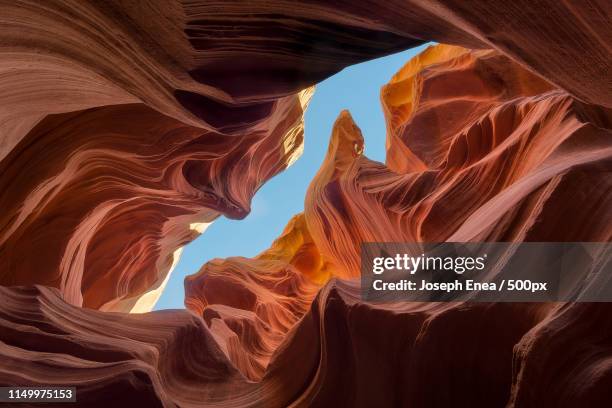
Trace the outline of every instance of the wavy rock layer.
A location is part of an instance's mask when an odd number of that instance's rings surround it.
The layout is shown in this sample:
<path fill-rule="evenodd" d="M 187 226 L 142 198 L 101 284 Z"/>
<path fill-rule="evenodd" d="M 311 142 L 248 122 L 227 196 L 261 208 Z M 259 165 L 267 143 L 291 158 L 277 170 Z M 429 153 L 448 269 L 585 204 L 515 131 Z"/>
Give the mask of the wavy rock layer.
<path fill-rule="evenodd" d="M 351 277 L 360 274 L 360 242 L 527 241 L 608 241 L 612 238 L 610 183 L 610 112 L 604 108 L 579 102 L 563 91 L 554 89 L 495 51 L 470 51 L 454 47 L 438 46 L 429 49 L 402 69 L 381 92 L 388 121 L 388 167 L 363 157 L 363 136 L 346 111 L 336 121 L 327 156 L 308 191 L 305 204 L 305 218 L 312 238 L 326 260 L 334 265 L 341 277 Z M 582 200 L 573 199 L 577 190 L 589 198 Z M 594 218 L 601 222 L 585 222 Z"/>
<path fill-rule="evenodd" d="M 1 2 L 0 27 L 0 209 L 0 385 L 76 385 L 81 406 L 107 406 L 109 394 L 117 406 L 296 406 L 533 407 L 608 406 L 612 371 L 610 308 L 604 304 L 393 304 L 377 306 L 361 302 L 356 284 L 360 241 L 610 241 L 612 232 L 611 171 L 610 6 L 605 2 L 462 2 L 454 1 L 226 2 L 20 1 Z M 386 166 L 363 157 L 363 138 L 347 112 L 341 114 L 334 128 L 327 157 L 309 189 L 303 216 L 296 217 L 270 249 L 255 259 L 234 258 L 213 261 L 186 282 L 188 311 L 170 311 L 134 315 L 104 311 L 146 311 L 154 302 L 180 249 L 219 214 L 239 219 L 248 213 L 250 198 L 261 184 L 295 160 L 302 148 L 302 117 L 310 92 L 295 93 L 351 64 L 417 45 L 430 39 L 480 50 L 444 46 L 432 48 L 404 67 L 383 90 L 382 100 L 388 123 Z"/>
<path fill-rule="evenodd" d="M 250 379 L 260 380 L 273 354 L 285 338 L 286 334 L 307 311 L 318 289 L 333 273 L 328 264 L 324 262 L 308 231 L 303 213 L 292 218 L 283 233 L 270 248 L 253 259 L 238 257 L 214 260 L 208 263 L 195 275 L 186 278 L 185 285 L 186 294 L 185 303 L 188 309 L 203 317 L 215 337 L 235 366 Z"/>
<path fill-rule="evenodd" d="M 263 343 L 274 346 L 285 331 L 287 338 L 269 361 L 261 383 L 299 368 L 309 384 L 294 402 L 306 406 L 414 406 L 418 407 L 477 406 L 555 406 L 606 406 L 605 387 L 610 384 L 612 347 L 610 336 L 592 336 L 577 320 L 592 312 L 601 326 L 608 325 L 603 305 L 408 303 L 374 305 L 361 301 L 357 281 L 334 279 L 322 288 L 307 313 L 296 313 L 294 297 L 290 307 L 271 309 L 264 299 L 273 299 L 276 305 L 285 300 L 286 292 L 270 291 L 270 282 L 287 281 L 287 268 L 292 271 L 289 282 L 302 282 L 295 273 L 313 283 L 322 275 L 295 266 L 295 253 L 301 254 L 299 265 L 325 265 L 326 277 L 358 278 L 361 241 L 610 241 L 612 232 L 611 192 L 612 148 L 610 112 L 600 107 L 581 103 L 494 51 L 472 51 L 456 47 L 438 46 L 429 48 L 406 65 L 381 92 L 388 121 L 388 167 L 363 157 L 363 137 L 347 111 L 341 113 L 334 127 L 327 156 L 308 191 L 304 214 L 293 219 L 274 246 L 256 259 L 233 258 L 212 261 L 186 280 L 187 306 L 206 320 L 212 333 L 229 333 L 241 343 L 242 355 L 230 354 L 237 367 L 250 378 L 256 378 L 241 360 L 254 358 L 250 347 Z M 285 322 L 287 313 L 301 318 L 289 332 L 286 326 L 272 333 L 269 326 L 249 323 L 259 329 L 245 338 L 243 326 L 235 326 L 236 317 L 256 311 L 250 321 L 271 321 L 270 310 Z M 554 402 L 531 391 L 540 378 L 546 378 L 546 388 L 560 391 Z M 559 348 L 551 344 L 555 332 L 564 339 L 564 330 L 581 332 L 567 338 Z M 579 357 L 567 359 L 563 347 L 580 350 Z M 218 304 L 231 307 L 233 313 L 217 314 Z M 294 296 L 309 303 L 309 294 L 293 290 Z M 582 371 L 578 382 L 565 364 Z M 575 200 L 576 191 L 591 196 L 593 200 Z M 284 262 L 263 264 L 260 257 Z M 551 361 L 542 367 L 539 357 Z"/>
<path fill-rule="evenodd" d="M 0 174 L 2 178 L 0 254 L 5 261 L 0 268 L 0 284 L 40 284 L 58 287 L 67 301 L 77 305 L 118 311 L 147 310 L 155 297 L 143 298 L 150 289 L 160 290 L 180 247 L 195 236 L 185 225 L 208 223 L 220 213 L 239 218 L 248 213 L 250 197 L 260 184 L 295 158 L 302 145 L 298 121 L 300 102 L 291 95 L 351 64 L 434 40 L 478 48 L 496 48 L 582 100 L 610 107 L 609 6 L 596 1 L 569 5 L 552 2 L 502 2 L 465 5 L 456 1 L 362 2 L 301 2 L 299 6 L 285 2 L 201 2 L 155 1 L 139 4 L 117 0 L 105 2 L 19 0 L 0 3 L 3 12 L 0 18 L 0 87 L 2 98 L 0 113 Z M 264 170 L 255 176 L 246 159 L 233 176 L 227 174 L 239 155 L 256 156 Z M 470 80 L 483 79 L 498 92 L 485 72 Z M 233 151 L 234 159 L 212 160 Z M 418 156 L 421 147 L 407 146 Z M 118 214 L 136 214 L 131 221 Z M 197 131 L 205 142 L 195 142 Z M 112 235 L 113 245 L 103 243 Z"/>
<path fill-rule="evenodd" d="M 304 106 L 299 97 L 287 97 L 275 102 L 270 118 L 265 124 L 241 136 L 229 137 L 185 124 L 160 114 L 141 104 L 114 106 L 46 117 L 0 164 L 3 215 L 0 252 L 3 262 L 0 272 L 1 282 L 10 285 L 40 284 L 59 288 L 65 300 L 73 304 L 97 309 L 129 311 L 142 294 L 161 285 L 174 259 L 174 252 L 197 235 L 190 224 L 210 222 L 220 214 L 233 218 L 243 218 L 250 210 L 250 199 L 262 183 L 281 170 L 301 152 L 303 133 L 302 115 Z M 35 169 L 36 177 L 29 176 Z"/>

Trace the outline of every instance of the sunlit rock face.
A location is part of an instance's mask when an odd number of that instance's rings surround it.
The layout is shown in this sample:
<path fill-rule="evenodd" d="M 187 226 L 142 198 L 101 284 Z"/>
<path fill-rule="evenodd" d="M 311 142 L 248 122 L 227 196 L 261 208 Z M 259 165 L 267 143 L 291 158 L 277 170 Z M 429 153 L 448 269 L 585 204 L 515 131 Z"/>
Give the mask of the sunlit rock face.
<path fill-rule="evenodd" d="M 2 97 L 0 111 L 0 209 L 0 283 L 4 285 L 43 285 L 59 288 L 63 298 L 74 305 L 110 311 L 147 311 L 153 306 L 183 245 L 198 235 L 189 225 L 209 223 L 221 214 L 242 219 L 250 210 L 250 199 L 263 182 L 293 162 L 302 151 L 303 128 L 302 115 L 312 91 L 307 87 L 348 65 L 420 44 L 423 40 L 393 32 L 392 28 L 371 23 L 362 28 L 358 17 L 331 16 L 317 23 L 323 6 L 311 5 L 287 18 L 279 18 L 282 4 L 250 8 L 238 4 L 219 7 L 208 2 L 184 4 L 177 2 L 87 2 L 67 0 L 41 3 L 22 1 L 4 3 L 0 23 L 0 89 Z M 306 42 L 319 45 L 305 51 Z"/>
<path fill-rule="evenodd" d="M 481 80 L 488 84 L 472 90 L 473 96 L 503 101 L 500 89 L 508 86 L 508 93 L 538 93 L 541 89 L 513 89 L 511 74 L 520 86 L 532 86 L 521 78 L 540 76 L 539 88 L 553 83 L 581 100 L 610 107 L 608 34 L 602 17 L 607 5 L 596 2 L 573 5 L 489 2 L 467 6 L 460 2 L 302 2 L 297 6 L 282 2 L 202 2 L 154 1 L 141 4 L 121 1 L 93 2 L 65 0 L 40 3 L 24 1 L 7 2 L 0 17 L 0 92 L 0 164 L 2 193 L 0 223 L 0 284 L 41 284 L 59 288 L 67 302 L 105 310 L 146 311 L 154 302 L 155 295 L 143 302 L 142 295 L 161 289 L 181 246 L 196 236 L 185 225 L 208 223 L 221 213 L 237 219 L 248 214 L 250 197 L 260 184 L 294 160 L 301 150 L 301 115 L 307 98 L 295 94 L 349 65 L 433 40 L 477 48 L 496 48 L 526 67 L 507 74 L 498 70 L 500 82 L 481 71 L 464 77 L 466 88 Z M 418 134 L 408 144 L 398 128 L 389 154 L 412 154 L 408 167 L 417 166 L 429 149 L 441 149 L 427 165 L 437 165 L 458 121 L 444 113 L 445 121 L 423 129 L 434 133 L 453 120 L 453 124 L 428 145 Z M 390 168 L 399 172 L 401 159 L 389 159 Z M 415 123 L 434 116 L 416 112 Z M 480 68 L 495 69 L 495 61 L 488 61 Z M 412 73 L 399 73 L 398 86 Z M 400 106 L 401 115 L 409 115 L 410 108 Z M 261 165 L 264 172 L 252 172 Z M 481 110 L 490 106 L 477 103 Z"/>
<path fill-rule="evenodd" d="M 191 223 L 211 221 L 220 214 L 233 218 L 243 218 L 250 210 L 250 199 L 261 184 L 281 170 L 301 152 L 303 136 L 303 103 L 295 95 L 276 100 L 266 122 L 238 136 L 228 136 L 188 125 L 163 115 L 141 104 L 111 106 L 47 117 L 34 127 L 0 165 L 2 196 L 0 200 L 3 209 L 0 254 L 3 260 L 0 279 L 4 285 L 25 285 L 35 283 L 59 288 L 66 302 L 95 309 L 130 311 L 140 296 L 162 284 L 176 256 L 175 251 L 199 234 L 190 228 Z"/>
<path fill-rule="evenodd" d="M 305 216 L 310 234 L 326 260 L 334 265 L 341 277 L 359 276 L 361 242 L 520 241 L 607 241 L 611 238 L 609 185 L 610 157 L 610 112 L 604 108 L 579 102 L 563 91 L 553 88 L 496 51 L 471 51 L 455 47 L 437 46 L 428 49 L 410 62 L 382 90 L 382 101 L 388 122 L 386 166 L 363 157 L 363 137 L 347 111 L 341 113 L 335 125 L 326 159 L 311 185 L 305 200 Z M 577 189 L 589 199 L 572 199 Z M 604 222 L 587 222 L 593 217 Z"/>
<path fill-rule="evenodd" d="M 388 164 L 377 163 L 364 156 L 364 138 L 348 112 L 341 112 L 334 126 L 327 155 L 307 194 L 304 214 L 297 215 L 270 249 L 255 259 L 233 258 L 212 261 L 186 280 L 187 306 L 204 317 L 212 333 L 221 338 L 220 344 L 235 345 L 229 357 L 249 378 L 258 378 L 244 361 L 258 361 L 264 370 L 262 381 L 286 377 L 285 372 L 315 373 L 297 400 L 298 405 L 315 406 L 332 405 L 446 407 L 460 400 L 462 406 L 529 406 L 535 401 L 542 406 L 575 406 L 586 400 L 594 406 L 605 406 L 605 386 L 610 380 L 611 338 L 592 338 L 588 328 L 571 328 L 590 311 L 602 321 L 606 307 L 589 304 L 563 305 L 540 303 L 514 304 L 398 303 L 377 306 L 361 301 L 358 282 L 361 242 L 512 241 L 610 241 L 612 230 L 610 179 L 612 148 L 609 111 L 580 101 L 546 83 L 496 51 L 475 51 L 443 45 L 429 48 L 402 68 L 382 90 L 382 103 L 388 119 Z M 555 371 L 538 365 L 538 358 L 551 359 L 550 366 L 582 365 L 551 345 L 552 337 L 565 331 L 582 333 L 568 336 L 565 347 L 576 348 L 586 361 L 580 382 L 560 367 Z M 551 404 L 531 390 L 540 374 L 565 396 Z M 311 304 L 311 292 L 301 289 L 304 283 L 319 284 L 322 278 L 334 278 L 322 287 Z M 265 343 L 267 353 L 280 343 L 269 362 L 252 351 Z M 312 267 L 301 269 L 298 265 L 325 265 L 326 274 L 312 274 Z M 577 192 L 594 196 L 594 200 L 575 200 Z M 286 300 L 287 287 L 291 287 L 291 301 Z M 295 323 L 290 330 L 279 322 Z M 290 390 L 293 377 L 284 384 Z M 607 351 L 594 354 L 593 347 Z M 602 222 L 587 222 L 594 217 Z"/>
<path fill-rule="evenodd" d="M 190 225 L 209 223 L 221 214 L 233 218 L 243 218 L 250 210 L 250 199 L 261 184 L 295 160 L 303 149 L 303 112 L 313 90 L 252 102 L 236 104 L 223 90 L 201 84 L 189 76 L 195 52 L 183 36 L 180 6 L 157 9 L 152 3 L 141 9 L 128 5 L 75 2 L 53 2 L 37 4 L 14 2 L 2 7 L 0 86 L 3 96 L 0 111 L 0 190 L 0 258 L 0 282 L 4 285 L 39 284 L 59 288 L 65 301 L 79 306 L 112 311 L 148 311 L 154 304 L 183 245 L 199 234 Z"/>
<path fill-rule="evenodd" d="M 367 241 L 609 241 L 612 234 L 610 100 L 609 4 L 597 1 L 563 4 L 556 2 L 349 1 L 331 2 L 89 2 L 68 0 L 43 2 L 12 1 L 2 5 L 0 31 L 0 385 L 77 385 L 80 405 L 107 407 L 109 394 L 117 406 L 270 406 L 552 407 L 609 406 L 612 348 L 610 309 L 606 304 L 367 304 L 359 297 L 359 243 Z M 387 123 L 387 163 L 373 162 L 363 155 L 363 137 L 347 111 L 341 113 L 332 132 L 328 153 L 306 196 L 304 213 L 290 220 L 282 236 L 254 260 L 238 257 L 212 261 L 185 281 L 188 310 L 136 314 L 106 313 L 150 310 L 182 248 L 219 215 L 240 219 L 248 214 L 251 198 L 260 185 L 298 158 L 302 148 L 304 111 L 314 84 L 346 66 L 432 40 L 459 45 L 431 47 L 400 70 L 380 92 Z"/>
<path fill-rule="evenodd" d="M 248 378 L 258 380 L 263 376 L 273 354 L 285 339 L 288 332 L 308 310 L 317 291 L 335 272 L 330 264 L 324 261 L 307 228 L 303 213 L 292 218 L 279 238 L 266 250 L 253 259 L 238 257 L 209 261 L 197 274 L 185 278 L 185 303 L 188 309 L 203 317 L 212 333 L 235 366 Z"/>

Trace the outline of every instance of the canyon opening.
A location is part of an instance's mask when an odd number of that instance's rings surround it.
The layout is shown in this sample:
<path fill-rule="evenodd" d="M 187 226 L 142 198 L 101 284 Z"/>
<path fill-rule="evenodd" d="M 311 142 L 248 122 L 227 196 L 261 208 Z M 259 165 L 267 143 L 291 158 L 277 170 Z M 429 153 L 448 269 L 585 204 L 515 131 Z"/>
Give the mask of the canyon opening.
<path fill-rule="evenodd" d="M 612 382 L 612 88 L 610 84 L 612 8 L 604 1 L 355 1 L 188 1 L 0 0 L 0 406 L 50 406 L 116 407 L 609 407 Z M 392 260 L 449 260 L 412 273 Z"/>

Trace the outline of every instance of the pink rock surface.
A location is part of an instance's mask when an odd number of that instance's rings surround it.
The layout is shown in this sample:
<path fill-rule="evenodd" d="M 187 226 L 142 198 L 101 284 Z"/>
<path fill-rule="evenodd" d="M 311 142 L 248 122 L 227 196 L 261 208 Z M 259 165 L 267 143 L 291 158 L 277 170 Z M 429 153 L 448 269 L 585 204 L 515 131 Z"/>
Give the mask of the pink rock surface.
<path fill-rule="evenodd" d="M 604 1 L 563 2 L 355 1 L 323 2 L 33 1 L 0 2 L 0 385 L 75 385 L 80 406 L 118 406 L 215 407 L 355 406 L 468 407 L 608 407 L 612 375 L 612 339 L 608 304 L 368 304 L 359 297 L 359 243 L 369 241 L 610 241 L 612 231 L 611 56 L 610 5 Z M 252 194 L 268 179 L 294 161 L 302 149 L 303 115 L 313 84 L 352 64 L 432 40 L 466 47 L 439 46 L 426 51 L 400 71 L 381 92 L 388 127 L 386 164 L 374 162 L 363 155 L 363 137 L 347 112 L 341 113 L 332 132 L 328 154 L 306 197 L 304 214 L 295 217 L 272 247 L 254 259 L 232 258 L 211 262 L 186 281 L 187 310 L 127 314 L 155 303 L 146 296 L 161 290 L 179 250 L 220 214 L 239 219 L 249 213 Z"/>

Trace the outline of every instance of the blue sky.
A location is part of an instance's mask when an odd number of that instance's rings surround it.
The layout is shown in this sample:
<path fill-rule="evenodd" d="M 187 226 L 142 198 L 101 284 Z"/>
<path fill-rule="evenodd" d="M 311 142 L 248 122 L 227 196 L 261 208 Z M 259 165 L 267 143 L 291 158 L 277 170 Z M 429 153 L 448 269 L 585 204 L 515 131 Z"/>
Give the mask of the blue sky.
<path fill-rule="evenodd" d="M 252 202 L 252 211 L 244 220 L 231 220 L 221 216 L 201 236 L 185 247 L 180 260 L 173 272 L 155 310 L 177 308 L 183 308 L 184 292 L 183 281 L 185 276 L 195 273 L 210 259 L 234 256 L 252 257 L 265 250 L 282 231 L 292 216 L 303 211 L 304 197 L 309 184 L 322 162 L 326 152 L 333 123 L 341 110 L 348 109 L 365 137 L 365 155 L 374 160 L 385 161 L 385 124 L 379 98 L 380 89 L 408 60 L 427 46 L 422 46 L 413 49 L 349 67 L 318 84 L 305 116 L 305 146 L 303 155 L 290 167 L 266 183 L 255 195 Z"/>

